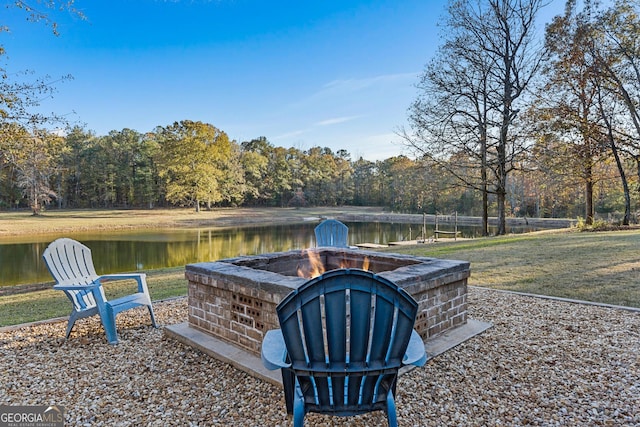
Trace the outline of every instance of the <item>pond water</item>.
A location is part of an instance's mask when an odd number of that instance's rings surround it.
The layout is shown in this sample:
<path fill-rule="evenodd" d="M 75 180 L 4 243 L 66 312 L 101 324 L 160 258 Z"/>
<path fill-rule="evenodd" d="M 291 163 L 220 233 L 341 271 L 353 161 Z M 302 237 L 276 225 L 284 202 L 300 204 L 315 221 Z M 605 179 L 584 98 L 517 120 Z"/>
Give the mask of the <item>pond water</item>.
<path fill-rule="evenodd" d="M 210 261 L 238 256 L 306 248 L 315 246 L 313 229 L 318 223 L 310 222 L 297 224 L 231 228 L 185 229 L 168 229 L 95 233 L 69 233 L 64 236 L 80 241 L 91 249 L 96 270 L 100 274 L 149 270 L 158 268 L 181 266 L 195 262 Z M 8 237 L 0 240 L 0 286 L 53 282 L 42 258 L 42 253 L 50 242 L 61 236 L 49 236 Z M 354 245 L 360 243 L 386 244 L 395 241 L 416 239 L 421 231 L 421 226 L 416 224 L 384 223 L 346 223 L 349 227 L 349 244 Z M 458 227 L 464 237 L 478 237 L 479 229 L 474 227 Z M 439 229 L 452 231 L 454 226 L 439 225 Z M 433 235 L 433 229 L 428 227 L 427 235 Z M 511 232 L 522 232 L 531 230 L 518 229 Z"/>

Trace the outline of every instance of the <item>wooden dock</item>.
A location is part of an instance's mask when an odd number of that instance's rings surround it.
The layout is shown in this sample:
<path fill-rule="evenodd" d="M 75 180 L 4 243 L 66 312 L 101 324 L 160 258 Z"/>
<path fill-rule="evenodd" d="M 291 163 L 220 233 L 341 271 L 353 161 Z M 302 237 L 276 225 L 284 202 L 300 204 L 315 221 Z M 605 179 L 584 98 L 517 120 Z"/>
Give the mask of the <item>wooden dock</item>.
<path fill-rule="evenodd" d="M 390 242 L 386 245 L 385 244 L 365 243 L 356 244 L 355 246 L 362 249 L 374 249 L 385 248 L 393 246 L 407 246 L 412 245 L 431 244 L 436 243 L 440 241 L 453 241 L 455 240 L 451 238 L 446 238 L 439 240 L 436 238 L 431 238 L 424 240 L 421 239 L 415 240 L 398 241 Z M 455 241 L 470 240 L 467 238 L 463 238 L 458 237 Z M 453 235 L 453 232 L 448 233 Z M 444 234 L 441 231 L 440 234 Z"/>
<path fill-rule="evenodd" d="M 372 249 L 385 248 L 389 246 L 389 245 L 380 244 L 370 243 L 361 243 L 355 245 L 359 248 L 366 249 Z"/>

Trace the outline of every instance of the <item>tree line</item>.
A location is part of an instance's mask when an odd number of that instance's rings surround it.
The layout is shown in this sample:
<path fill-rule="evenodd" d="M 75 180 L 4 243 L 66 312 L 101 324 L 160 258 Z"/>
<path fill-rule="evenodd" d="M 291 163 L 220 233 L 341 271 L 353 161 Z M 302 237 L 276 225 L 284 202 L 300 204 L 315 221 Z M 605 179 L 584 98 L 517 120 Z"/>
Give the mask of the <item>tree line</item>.
<path fill-rule="evenodd" d="M 28 114 L 34 88 L 46 94 L 49 84 L 26 86 L 8 84 L 8 74 L 3 72 L 0 107 L 0 208 L 30 207 L 37 214 L 46 204 L 67 208 L 190 206 L 198 210 L 222 206 L 263 206 L 376 205 L 403 212 L 450 213 L 483 216 L 487 234 L 489 216 L 499 217 L 499 234 L 504 233 L 506 216 L 561 217 L 583 216 L 589 224 L 597 214 L 621 213 L 621 223 L 633 221 L 640 187 L 640 25 L 638 0 L 614 0 L 605 8 L 597 0 L 567 1 L 564 14 L 554 17 L 541 34 L 537 32 L 536 19 L 548 2 L 541 0 L 451 0 L 448 7 L 438 52 L 427 64 L 417 83 L 417 97 L 408 110 L 410 128 L 399 132 L 412 156 L 401 155 L 377 162 L 352 158 L 348 151 L 317 147 L 304 150 L 274 146 L 265 136 L 238 143 L 212 124 L 185 120 L 142 133 L 128 128 L 100 136 L 77 126 L 60 135 L 44 130 L 48 118 Z"/>
<path fill-rule="evenodd" d="M 2 142 L 3 164 L 0 170 L 0 206 L 7 208 L 29 207 L 37 214 L 47 203 L 62 208 L 145 208 L 179 206 L 210 209 L 216 206 L 294 206 L 381 205 L 403 211 L 418 211 L 433 209 L 445 193 L 444 188 L 431 202 L 423 184 L 431 177 L 425 176 L 423 163 L 401 156 L 375 162 L 359 159 L 353 161 L 346 149 L 335 152 L 328 148 L 314 147 L 307 150 L 274 146 L 264 136 L 239 143 L 229 139 L 227 134 L 211 124 L 185 120 L 144 133 L 125 128 L 100 137 L 77 126 L 64 136 L 57 136 L 49 132 L 31 133 L 23 129 L 12 129 L 13 137 Z"/>
<path fill-rule="evenodd" d="M 6 209 L 30 207 L 36 214 L 45 206 L 60 208 L 124 208 L 191 207 L 195 210 L 239 206 L 285 207 L 354 205 L 359 206 L 384 206 L 394 211 L 413 213 L 450 213 L 455 211 L 465 215 L 480 216 L 481 192 L 460 185 L 450 170 L 462 171 L 464 165 L 455 158 L 446 168 L 425 156 L 416 160 L 402 155 L 374 162 L 360 158 L 353 160 L 347 151 L 316 147 L 305 150 L 275 146 L 264 136 L 239 143 L 230 139 L 227 134 L 210 124 L 185 120 L 144 133 L 125 129 L 100 136 L 76 126 L 65 137 L 42 131 L 36 134 L 25 131 L 2 143 L 3 162 L 0 168 L 0 207 Z M 514 174 L 508 185 L 509 215 L 536 217 L 575 217 L 581 214 L 583 197 L 580 187 L 567 181 L 557 181 L 557 175 L 540 172 Z M 599 176 L 608 177 L 598 188 L 599 212 L 612 212 L 622 208 L 621 195 L 615 185 L 616 170 L 603 164 L 596 168 Z M 489 205 L 491 214 L 497 213 L 497 199 L 491 196 Z"/>

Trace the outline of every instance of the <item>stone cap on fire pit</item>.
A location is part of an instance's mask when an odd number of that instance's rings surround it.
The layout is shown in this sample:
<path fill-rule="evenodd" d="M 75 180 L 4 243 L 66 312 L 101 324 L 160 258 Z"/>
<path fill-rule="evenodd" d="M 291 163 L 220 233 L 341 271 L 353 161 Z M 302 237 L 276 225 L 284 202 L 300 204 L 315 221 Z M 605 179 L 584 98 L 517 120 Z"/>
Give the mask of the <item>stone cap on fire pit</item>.
<path fill-rule="evenodd" d="M 186 271 L 193 274 L 205 275 L 223 280 L 218 286 L 237 282 L 229 279 L 234 278 L 266 292 L 272 292 L 282 297 L 286 296 L 290 291 L 297 288 L 312 276 L 306 273 L 314 269 L 311 265 L 314 259 L 320 264 L 320 272 L 341 268 L 359 268 L 373 272 L 397 284 L 409 292 L 425 290 L 439 285 L 437 278 L 441 276 L 455 274 L 461 279 L 469 276 L 470 262 L 416 256 L 392 253 L 383 253 L 371 251 L 322 247 L 311 249 L 271 253 L 223 259 L 215 262 L 205 262 L 186 265 Z"/>

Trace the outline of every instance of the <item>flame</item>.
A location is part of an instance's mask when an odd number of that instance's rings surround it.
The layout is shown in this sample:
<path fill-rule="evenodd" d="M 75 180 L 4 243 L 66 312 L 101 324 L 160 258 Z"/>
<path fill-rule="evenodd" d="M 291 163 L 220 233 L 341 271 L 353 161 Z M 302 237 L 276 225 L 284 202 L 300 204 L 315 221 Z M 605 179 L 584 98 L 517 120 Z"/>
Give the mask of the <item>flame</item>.
<path fill-rule="evenodd" d="M 353 259 L 349 260 L 345 258 L 341 260 L 339 269 L 340 268 L 342 269 L 346 268 L 350 268 L 355 267 L 356 263 L 357 262 Z M 370 263 L 369 257 L 365 256 L 363 259 L 361 267 L 362 270 L 368 271 Z"/>
<path fill-rule="evenodd" d="M 309 262 L 307 267 L 308 268 L 304 269 L 298 265 L 297 272 L 299 277 L 309 278 L 313 278 L 319 276 L 325 272 L 325 268 L 320 258 L 320 256 L 317 252 L 304 249 L 302 252 L 302 256 L 307 256 Z"/>
<path fill-rule="evenodd" d="M 350 264 L 346 259 L 342 259 L 340 262 L 339 268 L 341 269 L 350 268 Z"/>
<path fill-rule="evenodd" d="M 298 277 L 307 278 L 313 278 L 322 275 L 326 270 L 319 253 L 315 251 L 307 249 L 301 251 L 303 257 L 307 258 L 307 262 L 297 267 L 297 273 Z M 343 258 L 340 262 L 339 269 L 351 268 L 355 265 L 355 260 L 348 260 Z M 369 270 L 370 260 L 366 255 L 363 259 L 361 269 L 367 271 Z"/>

